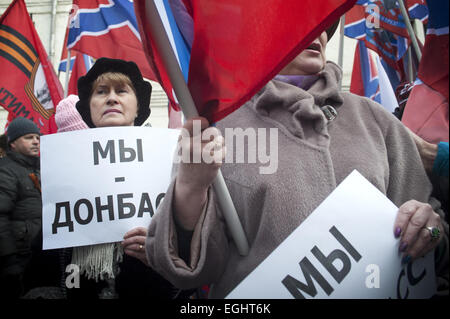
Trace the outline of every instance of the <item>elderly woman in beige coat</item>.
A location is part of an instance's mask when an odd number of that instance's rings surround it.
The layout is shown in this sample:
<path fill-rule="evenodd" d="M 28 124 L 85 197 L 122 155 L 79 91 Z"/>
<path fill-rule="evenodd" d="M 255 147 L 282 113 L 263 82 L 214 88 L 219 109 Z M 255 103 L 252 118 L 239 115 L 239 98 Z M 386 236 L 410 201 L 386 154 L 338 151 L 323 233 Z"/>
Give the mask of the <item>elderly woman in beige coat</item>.
<path fill-rule="evenodd" d="M 294 231 L 349 173 L 356 169 L 400 208 L 392 232 L 400 241 L 399 246 L 405 263 L 423 255 L 437 247 L 441 267 L 448 269 L 448 226 L 441 218 L 440 204 L 430 196 L 432 190 L 413 140 L 401 123 L 376 103 L 368 99 L 340 91 L 338 85 L 342 76 L 342 70 L 334 63 L 326 62 L 325 53 L 328 35 L 324 32 L 247 103 L 217 124 L 217 131 L 222 132 L 227 128 L 278 128 L 278 168 L 275 174 L 259 175 L 257 164 L 207 163 L 180 163 L 164 199 L 150 225 L 146 242 L 147 257 L 152 267 L 179 288 L 191 288 L 210 283 L 210 298 L 223 298 L 230 292 L 290 234 Z M 229 236 L 224 219 L 211 186 L 220 167 L 249 242 L 250 249 L 248 256 L 241 256 Z M 225 149 L 222 138 L 202 142 L 202 147 L 221 154 Z M 192 133 L 194 120 L 189 120 L 183 127 Z M 210 126 L 206 119 L 200 118 L 202 130 Z M 433 233 L 423 228 L 432 227 Z"/>

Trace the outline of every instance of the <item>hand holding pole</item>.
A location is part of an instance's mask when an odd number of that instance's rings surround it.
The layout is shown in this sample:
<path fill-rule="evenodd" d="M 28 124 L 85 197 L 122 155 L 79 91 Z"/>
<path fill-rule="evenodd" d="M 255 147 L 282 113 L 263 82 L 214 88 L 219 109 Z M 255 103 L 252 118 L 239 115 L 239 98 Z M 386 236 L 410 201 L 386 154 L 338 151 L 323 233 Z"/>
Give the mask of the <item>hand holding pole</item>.
<path fill-rule="evenodd" d="M 154 0 L 146 0 L 145 7 L 152 37 L 162 58 L 164 66 L 167 71 L 184 116 L 188 119 L 198 116 L 198 112 L 182 73 L 177 60 L 173 51 L 157 9 Z M 248 255 L 249 246 L 246 237 L 235 208 L 221 172 L 220 169 L 217 176 L 213 183 L 213 187 L 218 199 L 219 204 L 221 208 L 228 227 L 239 252 L 242 256 Z"/>

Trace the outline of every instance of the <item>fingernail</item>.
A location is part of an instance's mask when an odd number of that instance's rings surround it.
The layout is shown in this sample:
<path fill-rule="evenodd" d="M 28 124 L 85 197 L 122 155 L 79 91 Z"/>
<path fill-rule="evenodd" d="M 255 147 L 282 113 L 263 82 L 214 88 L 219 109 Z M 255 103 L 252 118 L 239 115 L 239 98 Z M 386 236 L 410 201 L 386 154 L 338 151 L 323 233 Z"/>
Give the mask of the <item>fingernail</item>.
<path fill-rule="evenodd" d="M 402 265 L 406 265 L 407 264 L 411 261 L 411 256 L 407 255 L 403 257 L 402 261 Z"/>
<path fill-rule="evenodd" d="M 401 228 L 399 227 L 398 226 L 395 230 L 395 234 L 394 232 L 395 238 L 398 238 L 400 236 L 401 232 Z"/>
<path fill-rule="evenodd" d="M 406 249 L 408 245 L 406 242 L 402 242 L 399 247 L 399 252 L 404 252 Z"/>

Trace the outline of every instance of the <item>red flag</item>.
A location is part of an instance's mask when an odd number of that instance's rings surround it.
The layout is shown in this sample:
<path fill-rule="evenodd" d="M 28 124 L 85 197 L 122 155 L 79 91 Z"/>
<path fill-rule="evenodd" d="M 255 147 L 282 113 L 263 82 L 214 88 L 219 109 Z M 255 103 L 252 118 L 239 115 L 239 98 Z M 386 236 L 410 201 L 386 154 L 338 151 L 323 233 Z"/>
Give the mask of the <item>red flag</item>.
<path fill-rule="evenodd" d="M 32 22 L 25 5 L 24 0 L 14 0 L 0 19 L 0 104 L 14 117 L 23 117 L 33 120 L 39 128 L 42 134 L 55 133 L 56 129 L 53 116 L 54 108 L 61 99 L 63 94 L 62 88 Z"/>
<path fill-rule="evenodd" d="M 441 94 L 419 80 L 415 84 L 410 94 L 403 113 L 402 122 L 415 133 L 430 143 L 436 144 L 443 141 L 448 142 L 449 140 L 449 105 L 448 100 Z"/>
<path fill-rule="evenodd" d="M 79 78 L 79 77 L 84 76 L 87 72 L 83 59 L 83 54 L 81 53 L 76 52 L 75 60 L 70 77 L 69 83 L 68 86 L 68 93 L 67 95 L 73 94 L 78 95 L 77 82 Z M 75 51 L 70 51 L 73 52 Z"/>
<path fill-rule="evenodd" d="M 248 100 L 320 34 L 325 29 L 339 19 L 341 15 L 352 7 L 357 0 L 334 0 L 324 1 L 306 0 L 302 1 L 294 0 L 270 0 L 246 1 L 238 0 L 220 1 L 202 0 L 190 1 L 184 0 L 188 10 L 193 12 L 194 28 L 194 38 L 191 54 L 188 85 L 200 115 L 207 117 L 210 122 L 216 122 L 234 111 Z M 169 82 L 151 36 L 145 10 L 145 0 L 139 0 L 134 3 L 141 36 L 150 64 L 154 65 L 160 82 L 164 88 L 164 82 Z"/>
<path fill-rule="evenodd" d="M 436 143 L 449 140 L 449 39 L 449 2 L 438 0 L 427 0 L 430 14 L 425 43 L 422 56 L 419 67 L 418 77 L 406 104 L 402 119 L 402 122 L 418 135 L 431 143 Z"/>
<path fill-rule="evenodd" d="M 423 55 L 419 66 L 418 77 L 426 84 L 444 96 L 448 102 L 449 96 L 449 1 L 427 0 L 430 12 L 430 21 L 428 25 L 427 33 L 423 50 Z"/>

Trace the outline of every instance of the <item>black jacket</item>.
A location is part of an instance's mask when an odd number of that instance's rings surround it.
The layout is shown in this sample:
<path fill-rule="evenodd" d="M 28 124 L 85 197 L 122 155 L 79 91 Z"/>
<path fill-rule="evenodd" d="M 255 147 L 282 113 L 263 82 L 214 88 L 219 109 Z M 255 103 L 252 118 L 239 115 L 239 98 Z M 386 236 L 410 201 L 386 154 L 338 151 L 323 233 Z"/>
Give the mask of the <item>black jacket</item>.
<path fill-rule="evenodd" d="M 42 205 L 41 195 L 39 187 L 39 183 L 34 182 L 29 174 L 34 174 L 36 181 L 40 182 L 39 158 L 35 157 L 29 157 L 13 151 L 9 151 L 6 158 L 3 159 L 0 166 L 0 277 L 4 275 L 17 274 L 23 273 L 31 257 L 32 252 L 36 250 L 41 250 L 41 227 Z"/>

